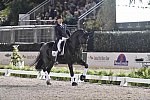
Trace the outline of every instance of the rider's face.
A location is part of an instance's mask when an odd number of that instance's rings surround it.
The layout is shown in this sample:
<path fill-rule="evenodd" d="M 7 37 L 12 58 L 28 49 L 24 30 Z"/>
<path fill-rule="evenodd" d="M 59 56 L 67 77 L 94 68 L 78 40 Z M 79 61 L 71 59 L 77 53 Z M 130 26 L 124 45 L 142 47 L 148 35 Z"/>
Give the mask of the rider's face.
<path fill-rule="evenodd" d="M 61 18 L 59 19 L 57 19 L 58 24 L 61 24 L 63 21 L 63 19 Z"/>

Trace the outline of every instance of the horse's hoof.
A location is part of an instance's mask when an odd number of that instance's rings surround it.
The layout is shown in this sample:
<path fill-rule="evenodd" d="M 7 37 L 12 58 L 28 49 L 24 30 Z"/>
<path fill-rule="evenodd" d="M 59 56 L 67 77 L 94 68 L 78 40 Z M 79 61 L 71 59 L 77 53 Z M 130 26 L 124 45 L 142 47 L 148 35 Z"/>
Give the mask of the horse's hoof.
<path fill-rule="evenodd" d="M 72 86 L 77 86 L 78 85 L 75 81 L 74 83 L 73 81 Z"/>
<path fill-rule="evenodd" d="M 47 86 L 48 85 L 50 85 L 52 84 L 48 81 L 46 81 Z"/>
<path fill-rule="evenodd" d="M 86 79 L 86 76 L 85 75 L 81 75 L 80 78 L 81 82 L 82 81 Z"/>

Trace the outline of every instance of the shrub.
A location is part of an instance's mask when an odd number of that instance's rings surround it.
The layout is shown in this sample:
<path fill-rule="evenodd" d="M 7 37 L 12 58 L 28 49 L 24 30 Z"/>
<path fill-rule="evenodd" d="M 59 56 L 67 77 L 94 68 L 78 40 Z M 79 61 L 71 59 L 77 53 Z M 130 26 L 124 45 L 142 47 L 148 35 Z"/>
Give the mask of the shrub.
<path fill-rule="evenodd" d="M 123 32 L 116 32 L 118 31 L 112 32 L 105 32 L 105 31 L 103 32 L 99 31 L 94 33 L 94 37 L 93 41 L 94 51 L 101 52 L 105 52 L 103 51 L 108 52 L 149 52 L 150 50 L 150 41 L 149 37 L 150 37 L 149 31 L 137 32 L 129 32 L 131 31 Z"/>
<path fill-rule="evenodd" d="M 126 77 L 128 75 L 124 72 L 120 72 L 114 76 L 122 77 Z"/>
<path fill-rule="evenodd" d="M 20 63 L 24 62 L 23 61 L 23 58 L 20 56 L 18 48 L 19 45 L 13 45 L 13 53 L 11 57 L 11 63 L 12 65 L 20 67 L 19 64 Z"/>

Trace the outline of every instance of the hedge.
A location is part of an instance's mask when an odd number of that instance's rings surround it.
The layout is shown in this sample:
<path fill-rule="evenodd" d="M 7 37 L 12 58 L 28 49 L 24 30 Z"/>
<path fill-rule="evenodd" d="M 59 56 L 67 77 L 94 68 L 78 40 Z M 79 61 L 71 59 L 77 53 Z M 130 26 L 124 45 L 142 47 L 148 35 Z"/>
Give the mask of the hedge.
<path fill-rule="evenodd" d="M 94 32 L 93 41 L 93 48 L 94 50 L 92 51 L 101 52 L 150 52 L 150 31 L 126 31 L 104 32 L 98 31 L 100 32 Z"/>
<path fill-rule="evenodd" d="M 12 51 L 13 49 L 13 45 L 19 45 L 18 49 L 20 50 L 18 51 L 31 51 L 29 52 L 34 51 L 39 51 L 41 46 L 42 46 L 43 43 L 34 43 L 32 44 L 0 44 L 0 51 Z"/>

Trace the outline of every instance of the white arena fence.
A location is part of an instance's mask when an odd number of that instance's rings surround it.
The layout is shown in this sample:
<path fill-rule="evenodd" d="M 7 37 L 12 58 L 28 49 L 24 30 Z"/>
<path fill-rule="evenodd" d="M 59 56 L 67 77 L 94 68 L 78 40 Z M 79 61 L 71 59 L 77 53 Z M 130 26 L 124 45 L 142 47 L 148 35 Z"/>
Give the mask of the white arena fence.
<path fill-rule="evenodd" d="M 133 78 L 128 77 L 124 77 L 108 76 L 100 76 L 92 75 L 88 75 L 87 74 L 86 79 L 99 80 L 114 81 L 116 81 L 120 82 L 120 86 L 128 86 L 128 83 L 141 83 L 150 84 L 150 79 Z M 43 79 L 44 77 L 44 72 L 30 71 L 17 70 L 5 69 L 0 69 L 1 74 L 2 73 L 5 73 L 5 76 L 10 76 L 10 74 L 18 74 L 33 75 L 37 75 L 38 80 L 39 79 Z M 69 74 L 65 73 L 52 73 L 51 71 L 50 76 L 57 77 L 66 77 L 70 78 L 70 74 L 68 73 Z M 77 82 L 81 82 L 80 79 L 80 75 L 82 74 L 75 74 L 76 80 Z"/>

